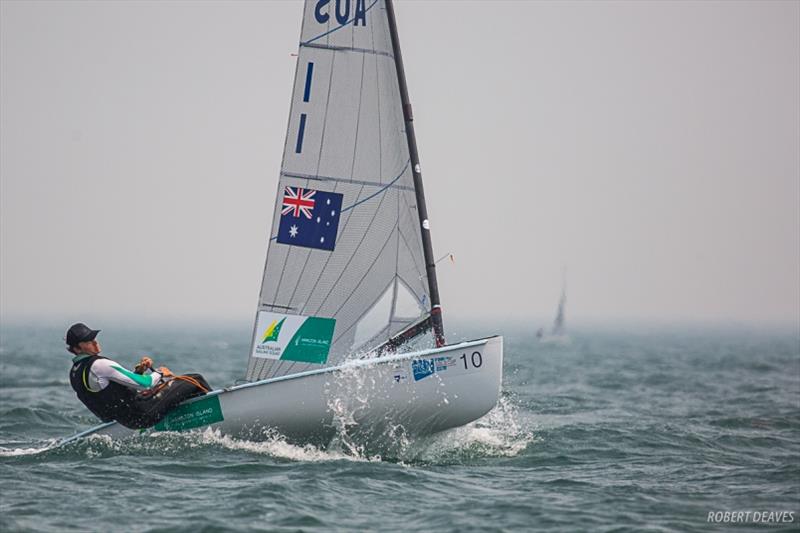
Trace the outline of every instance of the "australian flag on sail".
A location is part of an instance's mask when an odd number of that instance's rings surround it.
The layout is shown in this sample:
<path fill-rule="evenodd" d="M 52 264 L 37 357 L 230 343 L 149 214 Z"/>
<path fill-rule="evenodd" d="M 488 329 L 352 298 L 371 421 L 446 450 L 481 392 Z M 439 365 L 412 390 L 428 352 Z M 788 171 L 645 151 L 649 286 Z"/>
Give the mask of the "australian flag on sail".
<path fill-rule="evenodd" d="M 285 187 L 280 221 L 277 238 L 277 243 L 334 251 L 337 234 L 343 196 L 342 194 L 288 186 Z"/>

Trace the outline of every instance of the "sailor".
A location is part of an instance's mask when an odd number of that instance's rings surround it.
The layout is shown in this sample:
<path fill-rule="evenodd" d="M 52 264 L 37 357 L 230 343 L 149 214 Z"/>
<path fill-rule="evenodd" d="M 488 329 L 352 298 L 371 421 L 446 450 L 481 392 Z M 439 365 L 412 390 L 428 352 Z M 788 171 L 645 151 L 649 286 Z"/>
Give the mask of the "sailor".
<path fill-rule="evenodd" d="M 144 356 L 132 372 L 113 360 L 100 355 L 101 347 L 96 338 L 100 330 L 94 330 L 82 323 L 76 323 L 69 328 L 66 335 L 67 350 L 74 355 L 72 368 L 70 372 L 70 382 L 78 397 L 89 409 L 104 422 L 115 420 L 128 428 L 137 429 L 149 427 L 160 421 L 170 410 L 189 397 L 205 394 L 211 388 L 200 374 L 190 374 L 183 376 L 174 376 L 167 366 L 152 370 L 152 359 Z M 148 369 L 151 373 L 145 374 Z"/>

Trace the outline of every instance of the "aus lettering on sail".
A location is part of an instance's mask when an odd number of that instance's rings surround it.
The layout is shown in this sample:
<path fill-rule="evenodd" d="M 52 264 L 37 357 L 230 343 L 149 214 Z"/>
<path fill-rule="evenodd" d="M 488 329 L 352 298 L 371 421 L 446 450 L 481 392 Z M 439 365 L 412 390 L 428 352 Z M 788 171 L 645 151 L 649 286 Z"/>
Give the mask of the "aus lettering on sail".
<path fill-rule="evenodd" d="M 329 21 L 332 13 L 339 25 L 344 25 L 351 21 L 351 7 L 353 12 L 353 17 L 352 21 L 354 26 L 362 25 L 366 27 L 366 0 L 326 0 L 318 0 L 314 12 L 317 22 L 321 24 L 325 24 Z"/>

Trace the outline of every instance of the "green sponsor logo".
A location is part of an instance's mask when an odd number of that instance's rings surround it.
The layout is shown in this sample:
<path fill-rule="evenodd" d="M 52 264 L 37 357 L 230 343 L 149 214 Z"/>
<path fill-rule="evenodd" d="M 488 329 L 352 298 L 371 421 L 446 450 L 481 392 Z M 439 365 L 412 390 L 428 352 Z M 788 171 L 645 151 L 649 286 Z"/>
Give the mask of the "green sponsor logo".
<path fill-rule="evenodd" d="M 315 317 L 307 317 L 285 348 L 280 359 L 285 360 L 320 364 L 326 362 L 330 350 L 336 319 Z"/>
<path fill-rule="evenodd" d="M 186 404 L 180 405 L 169 413 L 158 423 L 154 427 L 155 430 L 162 431 L 180 431 L 208 425 L 224 420 L 218 395 L 214 395 L 209 397 Z"/>

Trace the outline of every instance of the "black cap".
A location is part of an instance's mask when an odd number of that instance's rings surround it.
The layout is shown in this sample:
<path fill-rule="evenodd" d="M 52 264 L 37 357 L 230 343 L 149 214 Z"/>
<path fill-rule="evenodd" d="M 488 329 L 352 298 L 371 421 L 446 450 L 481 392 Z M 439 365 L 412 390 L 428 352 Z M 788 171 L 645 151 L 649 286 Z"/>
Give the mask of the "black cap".
<path fill-rule="evenodd" d="M 101 330 L 93 330 L 84 324 L 82 323 L 76 323 L 70 327 L 66 334 L 66 344 L 71 347 L 77 346 L 80 342 L 84 342 L 93 340 Z"/>

